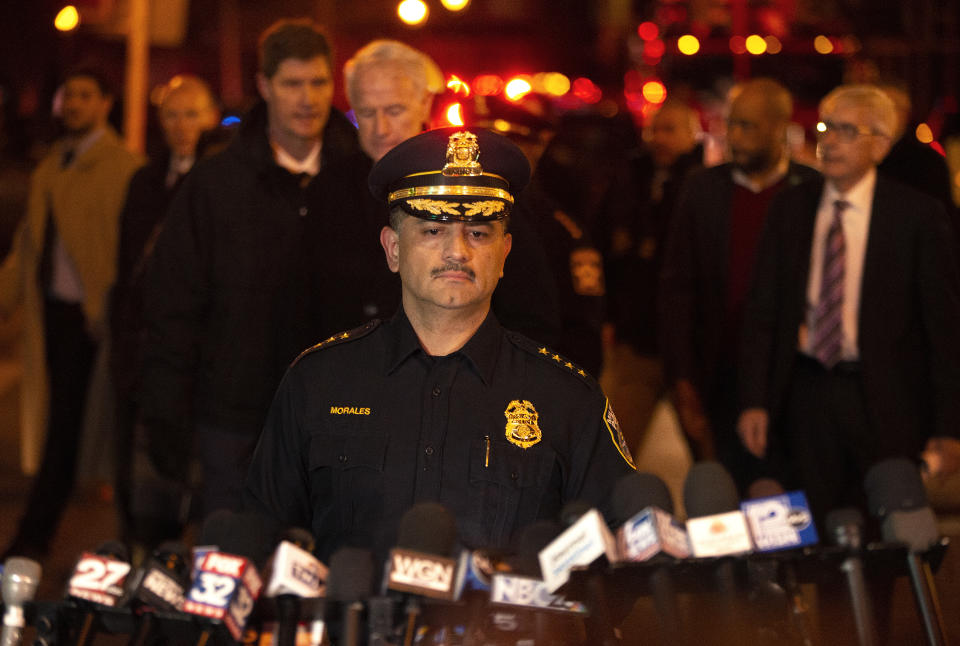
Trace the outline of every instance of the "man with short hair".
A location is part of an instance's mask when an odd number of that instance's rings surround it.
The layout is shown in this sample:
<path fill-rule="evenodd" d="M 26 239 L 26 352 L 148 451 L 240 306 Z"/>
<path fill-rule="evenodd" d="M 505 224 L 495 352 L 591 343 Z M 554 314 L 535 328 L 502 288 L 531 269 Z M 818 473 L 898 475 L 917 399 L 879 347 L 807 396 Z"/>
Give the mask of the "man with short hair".
<path fill-rule="evenodd" d="M 509 545 L 516 531 L 538 519 L 556 518 L 565 503 L 578 499 L 608 512 L 613 483 L 632 469 L 632 461 L 611 408 L 596 382 L 583 370 L 541 344 L 503 328 L 491 311 L 491 298 L 513 244 L 506 226 L 517 194 L 528 181 L 529 166 L 521 151 L 505 138 L 483 129 L 447 128 L 426 132 L 397 146 L 377 163 L 370 176 L 370 188 L 390 208 L 390 223 L 379 235 L 389 269 L 400 274 L 403 304 L 395 316 L 329 338 L 301 355 L 288 371 L 276 395 L 247 479 L 245 498 L 249 506 L 287 526 L 309 527 L 317 537 L 317 554 L 325 559 L 343 544 L 371 548 L 381 557 L 396 544 L 398 523 L 403 512 L 419 502 L 440 502 L 455 515 L 460 543 L 469 548 L 501 548 Z"/>
<path fill-rule="evenodd" d="M 878 175 L 875 168 L 888 152 L 897 121 L 890 97 L 874 86 L 857 85 L 837 87 L 820 102 L 818 153 L 824 177 L 786 190 L 774 200 L 758 253 L 754 282 L 744 318 L 740 381 L 743 410 L 737 429 L 747 450 L 759 458 L 769 456 L 786 488 L 804 488 L 818 523 L 828 511 L 845 505 L 864 506 L 863 479 L 872 464 L 890 457 L 918 458 L 925 447 L 932 466 L 956 453 L 960 423 L 960 344 L 955 331 L 960 327 L 960 284 L 944 209 L 936 200 Z"/>
<path fill-rule="evenodd" d="M 660 284 L 660 337 L 665 370 L 680 421 L 697 459 L 720 458 L 744 490 L 758 474 L 760 466 L 743 450 L 735 431 L 737 416 L 737 355 L 743 306 L 753 268 L 756 248 L 771 199 L 783 189 L 817 175 L 815 170 L 790 161 L 786 132 L 793 112 L 790 93 L 776 81 L 759 77 L 733 89 L 726 131 L 729 162 L 691 174 L 681 191 L 675 216 L 668 238 Z"/>
<path fill-rule="evenodd" d="M 172 197 L 203 151 L 199 150 L 202 135 L 210 133 L 218 124 L 220 113 L 215 98 L 206 82 L 193 75 L 176 75 L 164 86 L 160 95 L 157 113 L 165 145 L 131 180 L 120 222 L 117 279 L 111 298 L 111 365 L 117 397 L 117 477 L 116 498 L 124 535 L 151 545 L 178 537 L 183 519 L 181 496 L 186 492 L 186 483 L 177 481 L 163 484 L 158 479 L 147 477 L 148 469 L 142 466 L 141 452 L 134 451 L 138 412 L 137 397 L 144 351 L 143 288 L 144 272 L 159 234 Z M 150 495 L 145 495 L 145 487 L 152 487 Z"/>
<path fill-rule="evenodd" d="M 106 406 L 106 375 L 97 356 L 104 351 L 107 326 L 107 297 L 115 276 L 119 216 L 129 179 L 142 160 L 126 150 L 108 120 L 114 96 L 100 71 L 91 69 L 78 69 L 68 73 L 62 88 L 62 121 L 66 133 L 32 174 L 27 213 L 17 232 L 13 248 L 0 270 L 0 303 L 6 311 L 22 303 L 24 307 L 22 400 L 21 407 L 21 455 L 25 471 L 31 473 L 39 467 L 20 526 L 7 554 L 45 556 L 73 487 L 81 438 L 88 431 L 99 431 L 104 421 L 90 413 Z"/>
<path fill-rule="evenodd" d="M 370 161 L 376 162 L 395 146 L 423 131 L 429 124 L 433 97 L 445 89 L 441 71 L 428 55 L 400 42 L 391 40 L 375 40 L 360 49 L 343 67 L 348 97 L 357 120 L 360 145 L 369 160 L 361 176 L 366 177 Z M 544 342 L 552 343 L 560 338 L 559 301 L 555 279 L 551 274 L 546 253 L 529 217 L 517 215 L 513 223 L 514 252 L 509 258 L 507 275 L 494 295 L 492 307 L 505 325 Z M 362 217 L 358 212 L 351 227 L 363 231 L 361 270 L 374 274 L 366 282 L 370 287 L 365 310 L 377 316 L 393 312 L 399 301 L 400 292 L 395 276 L 387 273 L 381 263 L 371 260 L 371 244 L 376 238 L 370 231 L 380 231 L 384 215 L 382 203 L 368 199 Z"/>
<path fill-rule="evenodd" d="M 658 291 L 666 238 L 674 213 L 681 186 L 689 174 L 702 167 L 702 148 L 699 144 L 700 124 L 698 113 L 683 102 L 672 100 L 665 103 L 650 117 L 643 132 L 645 147 L 626 167 L 625 177 L 613 184 L 607 206 L 599 224 L 605 268 L 607 304 L 607 338 L 601 382 L 618 409 L 624 433 L 632 449 L 638 450 L 657 404 L 666 392 L 657 334 Z"/>
<path fill-rule="evenodd" d="M 201 511 L 238 507 L 243 475 L 275 388 L 289 362 L 323 328 L 324 285 L 316 286 L 317 276 L 341 276 L 354 240 L 340 234 L 332 219 L 338 214 L 360 208 L 342 174 L 359 152 L 355 132 L 344 116 L 331 107 L 333 84 L 330 45 L 317 27 L 309 21 L 281 20 L 261 36 L 257 86 L 263 100 L 246 115 L 233 140 L 223 152 L 196 165 L 175 196 L 146 275 L 144 310 L 147 335 L 141 402 L 153 462 L 163 474 L 183 480 L 194 442 L 202 468 Z"/>

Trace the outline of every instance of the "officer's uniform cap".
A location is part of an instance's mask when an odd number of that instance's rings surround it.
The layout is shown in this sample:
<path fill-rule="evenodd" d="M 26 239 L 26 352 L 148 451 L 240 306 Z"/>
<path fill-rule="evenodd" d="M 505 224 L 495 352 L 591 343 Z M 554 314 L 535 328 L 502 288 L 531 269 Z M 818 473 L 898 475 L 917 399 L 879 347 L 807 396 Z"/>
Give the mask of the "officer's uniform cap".
<path fill-rule="evenodd" d="M 488 221 L 504 219 L 509 215 L 516 197 L 529 180 L 530 164 L 521 150 L 507 138 L 485 129 L 470 127 L 448 127 L 425 132 L 396 146 L 373 166 L 368 181 L 371 192 L 390 207 L 399 206 L 408 214 L 423 219 L 441 221 Z"/>

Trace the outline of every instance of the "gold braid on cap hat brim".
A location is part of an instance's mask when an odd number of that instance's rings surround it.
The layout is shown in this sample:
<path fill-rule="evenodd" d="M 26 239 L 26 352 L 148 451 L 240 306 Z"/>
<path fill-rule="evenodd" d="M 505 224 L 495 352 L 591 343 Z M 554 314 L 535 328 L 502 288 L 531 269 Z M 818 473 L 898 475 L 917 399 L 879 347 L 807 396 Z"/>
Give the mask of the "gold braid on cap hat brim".
<path fill-rule="evenodd" d="M 506 190 L 498 188 L 481 186 L 447 185 L 435 185 L 433 186 L 419 186 L 404 188 L 391 192 L 388 196 L 388 202 L 392 204 L 396 201 L 425 196 L 434 196 L 483 197 L 500 199 L 512 205 L 514 201 L 512 194 Z"/>

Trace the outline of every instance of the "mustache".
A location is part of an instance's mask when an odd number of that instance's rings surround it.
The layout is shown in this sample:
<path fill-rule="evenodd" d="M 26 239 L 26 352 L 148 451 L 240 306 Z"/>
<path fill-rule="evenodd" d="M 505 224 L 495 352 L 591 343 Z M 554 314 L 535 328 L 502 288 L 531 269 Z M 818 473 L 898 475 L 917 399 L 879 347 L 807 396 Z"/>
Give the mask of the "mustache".
<path fill-rule="evenodd" d="M 447 263 L 442 266 L 433 268 L 431 271 L 431 277 L 435 277 L 445 272 L 461 272 L 466 274 L 471 280 L 475 280 L 475 272 L 467 266 L 457 263 Z"/>

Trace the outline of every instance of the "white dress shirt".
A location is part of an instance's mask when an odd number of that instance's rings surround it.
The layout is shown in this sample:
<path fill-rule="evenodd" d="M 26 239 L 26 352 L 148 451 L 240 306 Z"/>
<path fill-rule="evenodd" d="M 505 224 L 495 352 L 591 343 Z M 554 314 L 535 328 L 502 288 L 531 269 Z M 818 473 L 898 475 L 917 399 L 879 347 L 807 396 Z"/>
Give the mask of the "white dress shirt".
<path fill-rule="evenodd" d="M 802 352 L 812 356 L 814 313 L 820 297 L 824 249 L 834 213 L 836 200 L 845 200 L 848 204 L 841 216 L 845 245 L 844 295 L 842 315 L 842 327 L 843 333 L 842 360 L 859 360 L 858 328 L 861 285 L 877 172 L 872 168 L 860 181 L 844 194 L 840 193 L 829 180 L 825 184 L 814 226 L 807 290 L 805 325 L 800 328 L 799 345 Z"/>

